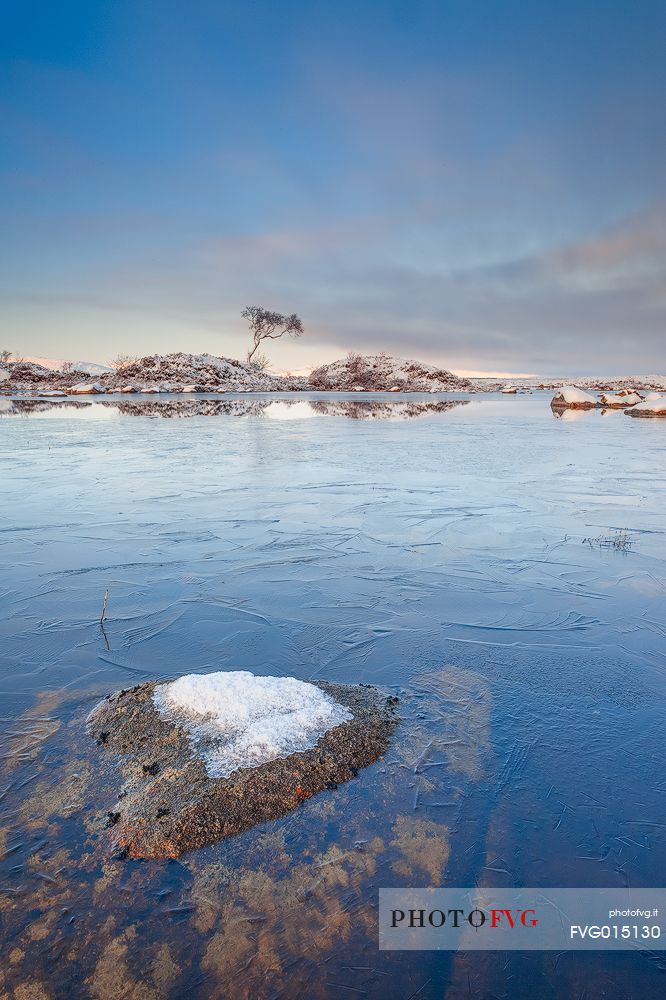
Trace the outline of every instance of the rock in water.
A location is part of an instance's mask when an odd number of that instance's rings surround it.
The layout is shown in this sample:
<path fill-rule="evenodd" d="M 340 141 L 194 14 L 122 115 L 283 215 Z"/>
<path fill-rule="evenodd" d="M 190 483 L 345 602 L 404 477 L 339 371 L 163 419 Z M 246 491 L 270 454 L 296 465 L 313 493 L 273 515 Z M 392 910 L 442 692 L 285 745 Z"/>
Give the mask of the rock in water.
<path fill-rule="evenodd" d="M 109 803 L 108 818 L 112 838 L 122 856 L 137 858 L 173 857 L 284 815 L 316 793 L 348 780 L 384 753 L 397 722 L 394 699 L 369 686 L 338 685 L 321 681 L 307 683 L 291 678 L 256 677 L 248 672 L 222 672 L 205 675 L 188 675 L 172 682 L 141 684 L 108 696 L 94 708 L 87 722 L 89 734 L 96 739 L 108 767 L 118 767 L 123 782 L 116 804 Z"/>
<path fill-rule="evenodd" d="M 562 387 L 556 394 L 551 401 L 551 407 L 553 410 L 564 409 L 592 409 L 601 405 L 594 396 L 574 386 L 567 385 Z"/>

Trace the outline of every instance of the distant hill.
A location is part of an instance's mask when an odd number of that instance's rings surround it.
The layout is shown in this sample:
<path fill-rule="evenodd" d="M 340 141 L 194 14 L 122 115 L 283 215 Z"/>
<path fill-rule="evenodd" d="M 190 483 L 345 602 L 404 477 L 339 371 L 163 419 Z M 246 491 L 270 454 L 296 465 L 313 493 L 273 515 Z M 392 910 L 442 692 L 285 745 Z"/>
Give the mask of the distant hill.
<path fill-rule="evenodd" d="M 62 370 L 63 364 L 70 363 L 75 371 L 93 375 L 98 375 L 111 372 L 115 370 L 110 366 L 95 362 L 83 361 L 72 361 L 66 358 L 54 358 L 30 356 L 21 359 L 21 361 L 38 365 L 49 370 L 54 371 Z"/>

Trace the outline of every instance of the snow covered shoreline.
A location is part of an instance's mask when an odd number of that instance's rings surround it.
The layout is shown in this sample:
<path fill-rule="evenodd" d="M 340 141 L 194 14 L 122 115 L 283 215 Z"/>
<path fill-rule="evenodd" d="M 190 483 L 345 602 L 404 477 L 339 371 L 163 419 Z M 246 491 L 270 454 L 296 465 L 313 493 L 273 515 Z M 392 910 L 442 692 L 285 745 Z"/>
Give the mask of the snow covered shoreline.
<path fill-rule="evenodd" d="M 589 377 L 572 380 L 568 378 L 532 378 L 514 379 L 510 382 L 488 378 L 462 378 L 447 370 L 413 360 L 396 358 L 384 354 L 363 356 L 354 354 L 316 369 L 307 376 L 282 375 L 258 370 L 243 362 L 207 354 L 178 353 L 150 356 L 127 363 L 117 370 L 88 365 L 89 370 L 59 370 L 30 361 L 0 362 L 0 394 L 43 393 L 70 395 L 88 395 L 148 393 L 212 393 L 301 392 L 305 391 L 370 393 L 385 392 L 463 392 L 467 393 L 500 392 L 506 395 L 542 390 L 558 390 L 568 387 L 584 393 L 592 390 L 610 395 L 607 406 L 624 405 L 611 398 L 619 391 L 636 392 L 666 392 L 666 375 Z"/>

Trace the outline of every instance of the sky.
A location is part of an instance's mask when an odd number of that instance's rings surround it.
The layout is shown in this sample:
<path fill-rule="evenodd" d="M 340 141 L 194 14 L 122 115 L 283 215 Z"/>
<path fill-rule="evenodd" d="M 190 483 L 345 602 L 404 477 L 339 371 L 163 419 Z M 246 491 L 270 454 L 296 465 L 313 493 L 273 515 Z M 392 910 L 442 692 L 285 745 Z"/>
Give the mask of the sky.
<path fill-rule="evenodd" d="M 243 357 L 249 343 L 241 309 L 250 303 L 301 316 L 306 332 L 301 340 L 270 343 L 270 362 L 276 369 L 303 370 L 355 351 L 413 357 L 458 371 L 572 374 L 664 372 L 666 357 L 666 6 L 663 0 L 327 0 L 104 0 L 25 1 L 6 5 L 0 42 L 0 306 L 1 346 L 18 353 L 94 361 L 179 350 Z"/>

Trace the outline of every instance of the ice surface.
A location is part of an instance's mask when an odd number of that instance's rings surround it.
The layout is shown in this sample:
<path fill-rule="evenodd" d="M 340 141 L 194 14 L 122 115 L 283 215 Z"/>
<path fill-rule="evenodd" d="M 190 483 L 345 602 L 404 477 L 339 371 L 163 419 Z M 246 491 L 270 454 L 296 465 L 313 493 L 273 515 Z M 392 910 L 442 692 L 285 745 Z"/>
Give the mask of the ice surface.
<path fill-rule="evenodd" d="M 260 996 L 245 942 L 252 932 L 286 996 L 297 996 L 303 977 L 319 974 L 379 997 L 389 975 L 394 996 L 408 996 L 432 975 L 417 1000 L 455 994 L 437 952 L 377 953 L 373 926 L 346 915 L 373 911 L 379 879 L 408 871 L 411 884 L 440 884 L 442 877 L 532 885 L 661 885 L 666 867 L 666 828 L 658 763 L 666 757 L 666 624 L 664 612 L 666 569 L 666 419 L 625 419 L 621 411 L 550 410 L 553 391 L 513 396 L 493 394 L 413 420 L 390 418 L 434 397 L 290 396 L 229 398 L 219 417 L 176 421 L 124 416 L 103 397 L 75 397 L 62 407 L 1 417 L 0 470 L 3 496 L 1 610 L 4 750 L 18 766 L 3 785 L 3 825 L 9 828 L 3 891 L 20 903 L 6 912 L 12 920 L 68 906 L 79 939 L 114 940 L 136 926 L 136 968 L 148 968 L 163 943 L 181 968 L 202 967 L 212 936 L 193 927 L 192 895 L 212 897 L 211 918 L 223 908 L 227 980 L 216 994 Z M 66 795 L 89 780 L 67 742 L 81 727 L 64 725 L 40 745 L 39 729 L 66 715 L 53 699 L 74 691 L 77 717 L 104 691 L 226 665 L 260 675 L 270 670 L 305 680 L 320 676 L 339 683 L 374 683 L 401 695 L 401 729 L 382 765 L 273 827 L 230 840 L 186 864 L 206 877 L 210 862 L 240 878 L 194 884 L 183 865 L 152 865 L 143 890 L 123 864 L 102 892 L 86 826 L 92 811 L 84 797 L 61 824 L 45 808 L 53 788 Z M 61 997 L 80 995 L 82 977 L 93 976 L 100 951 L 82 948 L 76 962 L 52 962 L 64 924 L 59 920 L 25 958 L 28 972 Z M 664 983 L 657 964 L 638 951 L 621 959 L 630 985 L 608 981 L 609 996 L 657 997 Z M 526 996 L 555 996 L 527 952 L 511 967 Z M 616 530 L 630 532 L 631 549 L 581 543 Z M 423 871 L 434 842 L 450 847 L 450 858 L 440 870 Z M 562 992 L 587 986 L 574 966 Z M 313 940 L 313 919 L 319 946 L 304 958 L 300 942 Z M 98 623 L 105 590 L 110 590 L 104 633 Z M 372 954 L 375 973 L 350 973 Z M 68 863 L 54 885 L 43 877 L 57 870 L 62 855 Z M 395 819 L 412 824 L 412 835 L 401 834 Z M 216 992 L 211 970 L 200 990 Z M 265 419 L 268 401 L 283 419 Z M 317 979 L 311 993 L 332 991 Z"/>
<path fill-rule="evenodd" d="M 315 686 L 291 677 L 258 676 L 248 671 L 225 671 L 208 674 L 189 674 L 157 687 L 154 694 L 155 703 L 162 714 L 183 721 L 206 764 L 210 777 L 227 777 L 241 767 L 252 767 L 314 747 L 321 736 L 329 730 L 352 718 L 351 712 Z"/>

